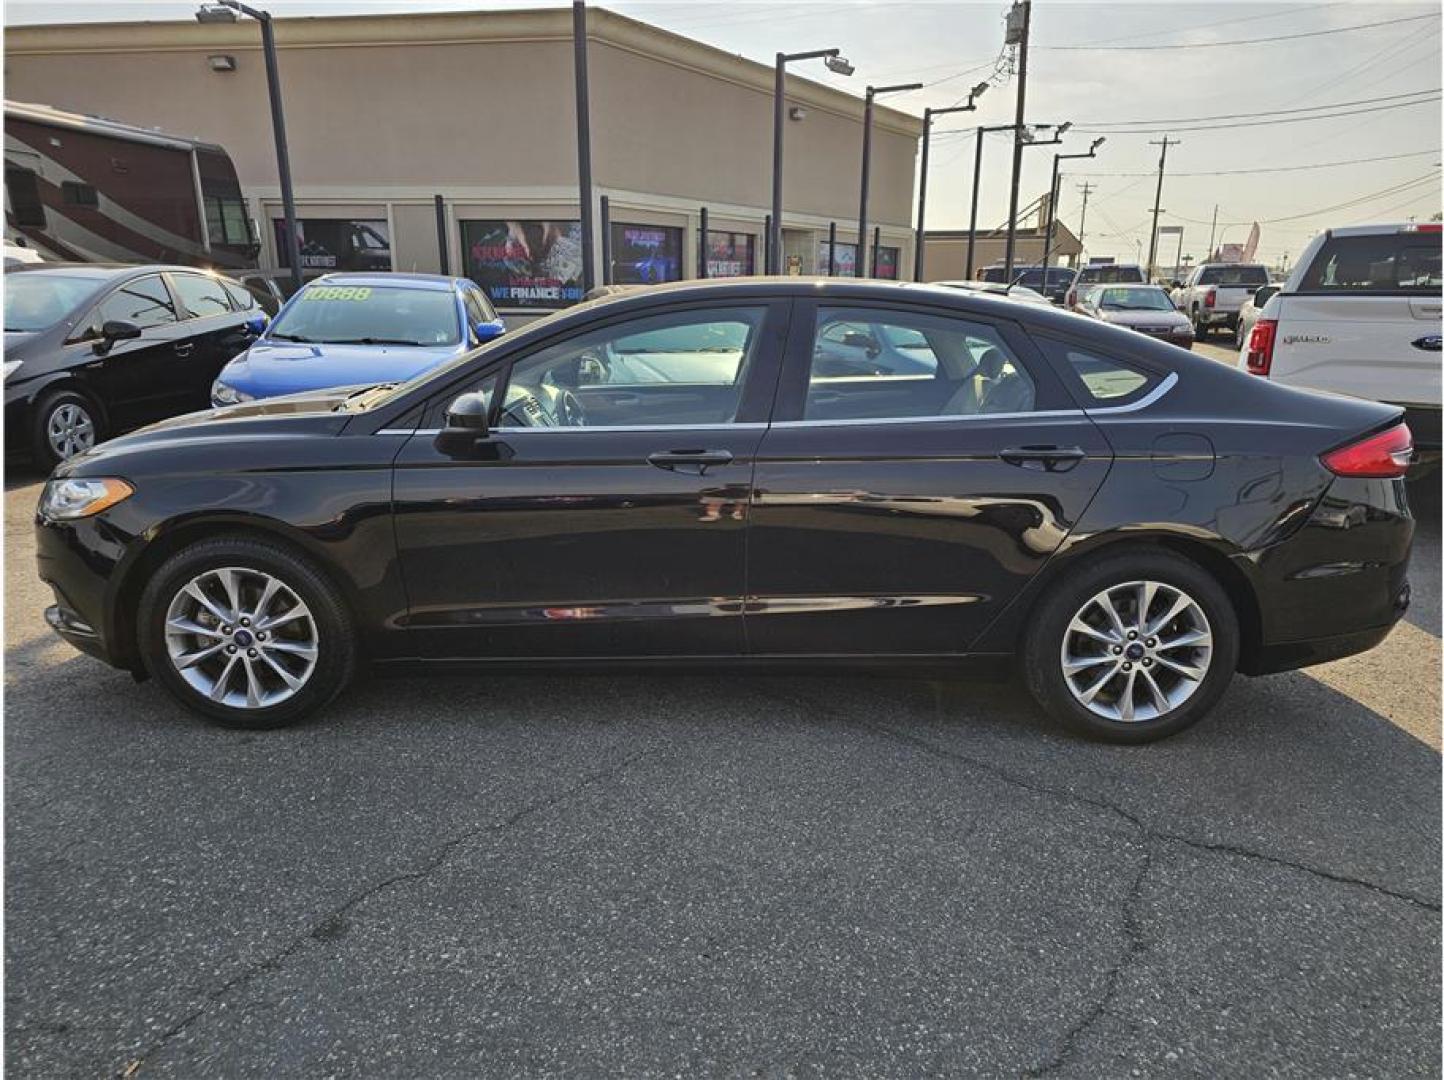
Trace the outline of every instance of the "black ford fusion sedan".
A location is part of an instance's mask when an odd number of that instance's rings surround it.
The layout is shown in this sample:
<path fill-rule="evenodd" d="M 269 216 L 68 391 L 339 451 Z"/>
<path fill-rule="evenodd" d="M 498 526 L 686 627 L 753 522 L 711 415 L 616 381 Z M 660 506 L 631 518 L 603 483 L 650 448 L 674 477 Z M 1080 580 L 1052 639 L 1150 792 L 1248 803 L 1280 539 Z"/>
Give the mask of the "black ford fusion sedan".
<path fill-rule="evenodd" d="M 1063 725 L 1094 737 L 1137 743 L 1180 731 L 1209 711 L 1236 670 L 1257 675 L 1353 654 L 1381 641 L 1406 607 L 1412 523 L 1402 483 L 1412 444 L 1397 407 L 1288 389 L 1134 333 L 1035 305 L 927 286 L 791 278 L 681 284 L 603 298 L 534 324 L 411 382 L 279 398 L 175 418 L 96 447 L 60 465 L 45 488 L 37 518 L 40 575 L 55 588 L 48 622 L 75 647 L 162 684 L 183 702 L 223 724 L 260 728 L 293 723 L 334 699 L 360 666 L 462 668 L 489 665 L 719 664 L 940 672 L 1001 669 L 1014 656 L 1033 695 Z M 846 373 L 827 360 L 836 341 L 848 346 Z"/>

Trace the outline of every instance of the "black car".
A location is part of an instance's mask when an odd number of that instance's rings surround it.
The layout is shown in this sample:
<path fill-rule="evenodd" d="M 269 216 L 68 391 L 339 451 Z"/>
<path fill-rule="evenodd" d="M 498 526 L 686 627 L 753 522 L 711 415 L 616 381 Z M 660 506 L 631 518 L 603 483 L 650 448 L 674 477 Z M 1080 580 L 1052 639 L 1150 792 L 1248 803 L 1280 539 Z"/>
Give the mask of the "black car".
<path fill-rule="evenodd" d="M 266 400 L 172 420 L 103 445 L 60 466 L 45 489 L 37 519 L 40 576 L 55 588 L 48 622 L 74 645 L 138 676 L 153 675 L 184 703 L 225 724 L 265 728 L 295 722 L 336 697 L 361 663 L 380 668 L 730 664 L 935 672 L 1000 671 L 1016 656 L 1031 692 L 1062 723 L 1096 737 L 1141 742 L 1182 730 L 1215 704 L 1235 670 L 1258 675 L 1356 653 L 1382 641 L 1409 601 L 1406 573 L 1413 528 L 1403 486 L 1411 439 L 1396 407 L 1284 388 L 1144 336 L 1053 310 L 946 288 L 779 277 L 668 285 L 587 303 L 528 326 L 407 384 Z M 817 364 L 832 326 L 885 327 L 931 370 L 833 375 Z"/>
<path fill-rule="evenodd" d="M 236 282 L 190 267 L 84 264 L 35 264 L 6 271 L 4 309 L 6 453 L 29 453 L 39 466 L 47 469 L 110 436 L 148 422 L 209 406 L 210 386 L 224 364 L 247 347 L 265 324 L 265 315 L 253 294 Z"/>

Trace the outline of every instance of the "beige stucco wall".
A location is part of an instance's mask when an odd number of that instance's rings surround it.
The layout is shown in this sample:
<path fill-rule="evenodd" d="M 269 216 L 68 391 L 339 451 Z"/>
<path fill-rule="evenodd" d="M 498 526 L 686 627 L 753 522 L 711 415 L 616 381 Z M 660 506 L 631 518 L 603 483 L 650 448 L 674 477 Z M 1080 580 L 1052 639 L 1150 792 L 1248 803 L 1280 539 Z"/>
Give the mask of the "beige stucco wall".
<path fill-rule="evenodd" d="M 574 219 L 578 215 L 571 12 L 564 9 L 276 20 L 276 33 L 295 188 L 300 216 L 339 216 L 356 205 L 392 222 L 395 268 L 438 269 L 433 194 L 446 197 L 452 272 L 460 272 L 458 220 L 530 216 Z M 686 225 L 685 274 L 695 273 L 697 210 L 705 202 L 714 222 L 758 234 L 771 197 L 772 69 L 594 7 L 588 15 L 594 194 L 611 196 L 615 219 Z M 228 150 L 261 228 L 264 259 L 273 259 L 269 219 L 279 215 L 279 194 L 259 30 L 250 20 L 228 25 L 169 22 L 15 27 L 5 33 L 6 96 L 217 142 Z M 863 105 L 859 97 L 792 75 L 787 100 L 806 109 L 805 119 L 785 122 L 784 223 L 810 266 L 816 238 L 836 219 L 841 240 L 855 239 Z M 900 264 L 910 273 L 913 177 L 920 120 L 880 105 L 875 112 L 869 218 L 883 229 L 883 244 L 905 248 Z M 216 73 L 207 60 L 212 53 L 236 57 L 237 71 Z"/>
<path fill-rule="evenodd" d="M 941 236 L 929 234 L 926 239 L 924 281 L 963 280 L 967 278 L 967 237 Z M 1005 261 L 1006 237 L 985 237 L 979 237 L 975 245 L 973 278 L 981 269 Z M 1019 265 L 1037 265 L 1042 259 L 1043 239 L 1029 235 L 1019 235 L 1015 241 L 1014 262 Z M 1076 265 L 1081 250 L 1076 240 L 1070 236 L 1063 237 L 1055 233 L 1050 260 L 1051 265 Z"/>

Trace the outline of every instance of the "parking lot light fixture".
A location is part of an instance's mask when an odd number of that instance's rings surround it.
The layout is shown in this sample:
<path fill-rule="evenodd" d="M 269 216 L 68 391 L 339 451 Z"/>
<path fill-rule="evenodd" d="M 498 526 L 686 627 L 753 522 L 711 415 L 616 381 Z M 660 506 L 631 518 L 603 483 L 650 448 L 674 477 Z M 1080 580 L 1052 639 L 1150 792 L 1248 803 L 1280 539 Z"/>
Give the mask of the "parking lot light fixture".
<path fill-rule="evenodd" d="M 922 89 L 922 83 L 911 83 L 877 87 L 869 85 L 866 89 L 863 128 L 859 220 L 858 225 L 859 277 L 872 276 L 876 271 L 867 258 L 867 228 L 868 194 L 870 174 L 870 140 L 874 98 L 881 94 L 906 92 Z"/>
<path fill-rule="evenodd" d="M 1106 139 L 1101 136 L 1092 142 L 1087 152 L 1074 154 L 1055 154 L 1049 196 L 1042 262 L 1043 272 L 1043 289 L 1046 294 L 1047 284 L 1047 271 L 1051 255 L 1052 242 L 1059 185 L 1059 164 L 1062 160 L 1091 158 L 1095 157 L 1098 149 Z M 1059 137 L 1072 124 L 1066 123 L 1057 128 Z"/>
<path fill-rule="evenodd" d="M 298 228 L 285 127 L 272 18 L 270 14 L 235 0 L 217 0 L 200 6 L 196 13 L 197 21 L 206 24 L 235 22 L 240 14 L 257 20 L 260 24 L 277 159 L 278 171 L 286 229 L 285 245 L 294 287 L 298 291 L 303 285 Z"/>
<path fill-rule="evenodd" d="M 919 194 L 914 257 L 914 281 L 922 281 L 924 272 L 925 217 L 931 126 L 934 116 L 976 110 L 975 100 L 985 92 L 990 84 L 982 81 L 970 90 L 966 104 L 937 109 L 929 108 L 924 109 L 923 138 L 920 165 Z"/>
<path fill-rule="evenodd" d="M 838 74 L 850 76 L 854 70 L 851 64 L 840 55 L 840 49 L 834 48 L 789 54 L 778 52 L 775 59 L 773 164 L 771 218 L 767 233 L 765 249 L 769 273 L 781 273 L 781 243 L 783 140 L 785 85 L 785 66 L 791 62 L 812 59 L 823 59 L 828 69 Z"/>

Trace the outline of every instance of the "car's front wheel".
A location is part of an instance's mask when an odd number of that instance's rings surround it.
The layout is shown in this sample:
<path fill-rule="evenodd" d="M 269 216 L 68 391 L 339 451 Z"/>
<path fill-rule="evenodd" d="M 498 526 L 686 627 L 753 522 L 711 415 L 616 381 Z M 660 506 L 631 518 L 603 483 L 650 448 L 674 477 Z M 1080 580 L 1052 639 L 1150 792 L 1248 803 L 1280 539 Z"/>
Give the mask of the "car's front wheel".
<path fill-rule="evenodd" d="M 1132 549 L 1096 561 L 1055 584 L 1039 605 L 1031 624 L 1023 656 L 1025 681 L 1037 702 L 1066 728 L 1086 736 L 1119 743 L 1148 742 L 1177 733 L 1205 716 L 1227 687 L 1236 665 L 1239 639 L 1237 618 L 1227 595 L 1214 578 L 1195 563 L 1169 553 Z"/>
<path fill-rule="evenodd" d="M 102 439 L 100 411 L 88 397 L 78 391 L 62 389 L 47 394 L 37 403 L 34 412 L 34 429 L 32 433 L 32 450 L 36 463 L 47 472 L 61 462 L 89 449 Z"/>
<path fill-rule="evenodd" d="M 338 590 L 308 560 L 288 548 L 265 541 L 236 537 L 214 539 L 191 545 L 169 558 L 155 573 L 143 593 L 138 611 L 140 648 L 147 668 L 181 703 L 226 726 L 257 729 L 281 727 L 300 721 L 329 702 L 350 682 L 357 660 L 352 619 Z"/>

